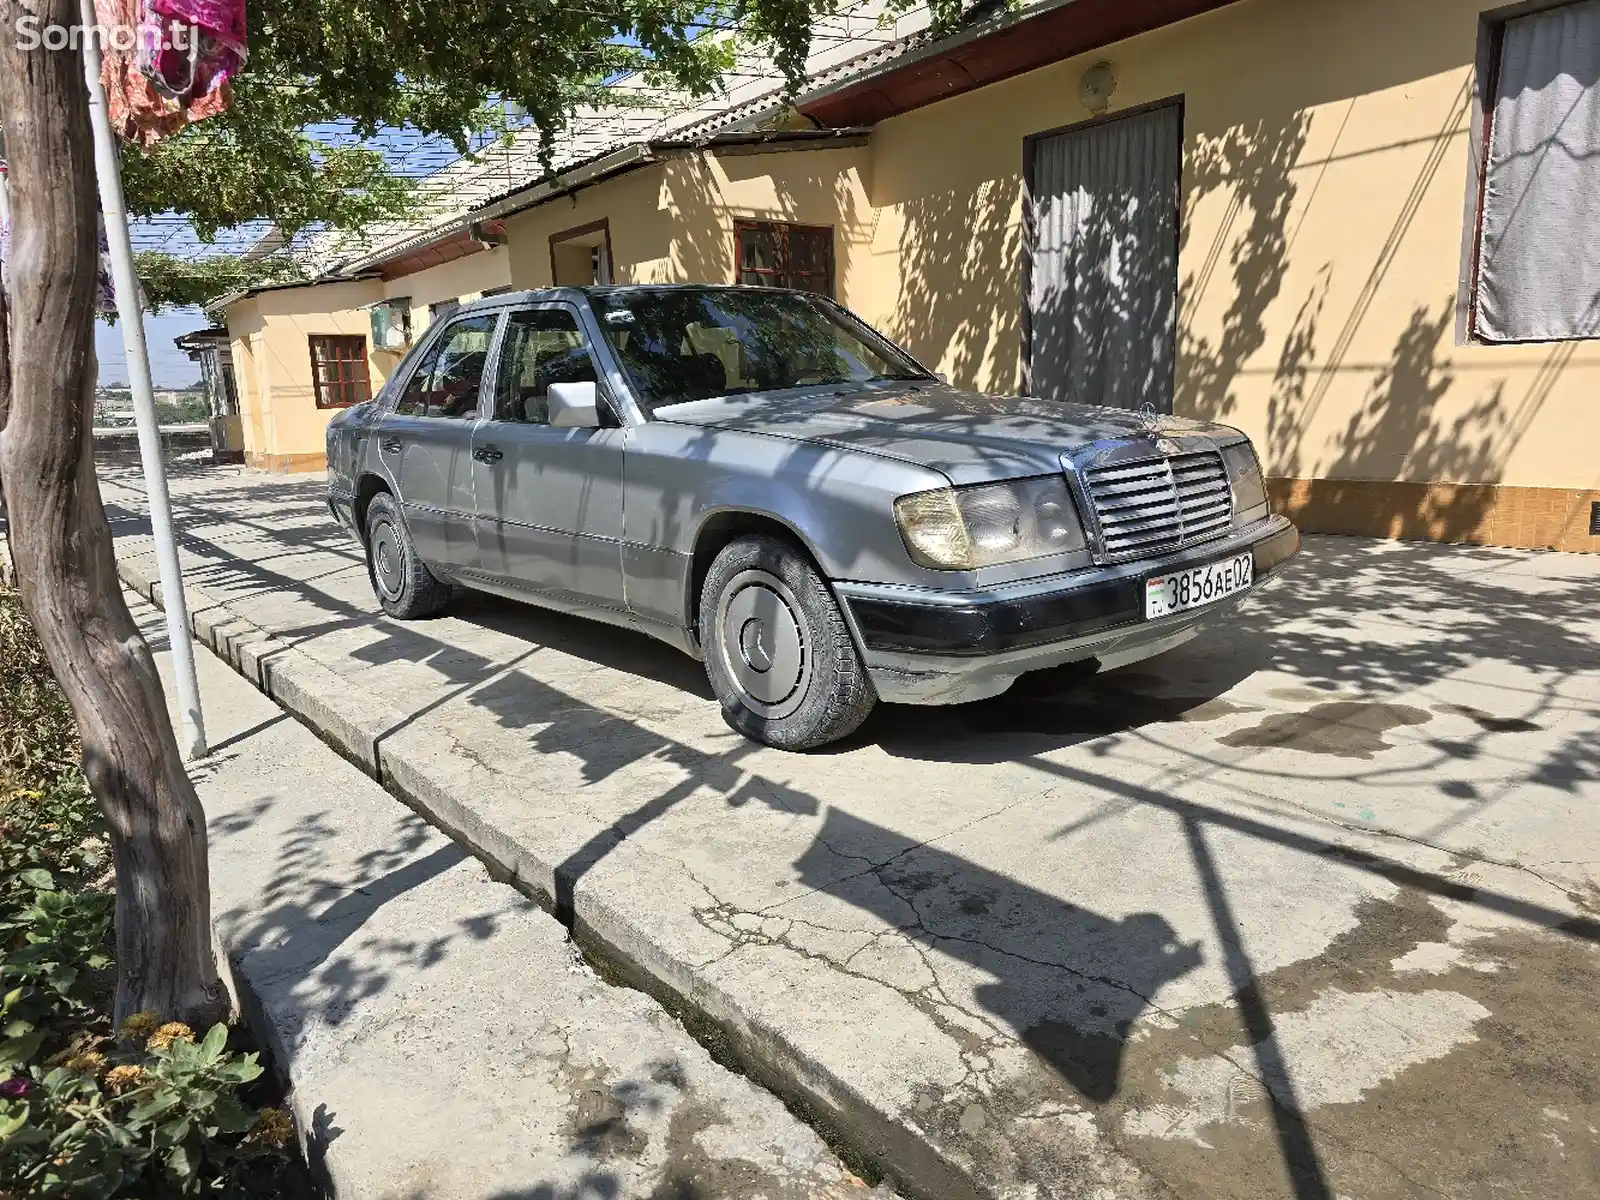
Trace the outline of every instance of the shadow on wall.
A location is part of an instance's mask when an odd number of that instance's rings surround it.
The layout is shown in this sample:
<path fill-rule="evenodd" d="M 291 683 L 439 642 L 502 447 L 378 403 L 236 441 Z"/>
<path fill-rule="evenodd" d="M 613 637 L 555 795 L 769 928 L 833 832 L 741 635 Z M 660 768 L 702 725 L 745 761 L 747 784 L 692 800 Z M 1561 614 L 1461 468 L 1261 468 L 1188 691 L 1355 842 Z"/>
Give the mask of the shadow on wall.
<path fill-rule="evenodd" d="M 1342 151 L 1340 143 L 1356 100 L 1327 116 L 1340 124 L 1321 161 L 1306 162 L 1310 117 L 1301 111 L 1279 125 L 1261 119 L 1214 133 L 1190 133 L 1184 211 L 1190 214 L 1220 191 L 1227 197 L 1214 237 L 1201 256 L 1190 247 L 1181 288 L 1177 413 L 1209 419 L 1250 421 L 1241 408 L 1241 386 L 1270 371 L 1264 429 L 1254 429 L 1268 475 L 1284 481 L 1274 499 L 1310 529 L 1458 541 L 1484 540 L 1507 461 L 1550 396 L 1576 349 L 1572 343 L 1551 347 L 1522 395 L 1511 395 L 1506 376 L 1492 377 L 1465 403 L 1453 361 L 1455 295 L 1419 296 L 1383 362 L 1351 362 L 1351 355 L 1381 293 L 1400 287 L 1391 270 L 1415 230 L 1432 188 L 1458 186 L 1448 170 L 1467 128 L 1470 78 L 1465 78 L 1430 136 L 1407 150 L 1410 174 L 1398 174 L 1394 191 L 1372 199 L 1379 210 L 1400 204 L 1376 251 L 1359 248 L 1320 264 L 1301 293 L 1285 294 L 1295 241 L 1333 159 L 1395 150 L 1387 146 Z M 1329 394 L 1355 395 L 1355 377 L 1368 377 L 1364 398 L 1336 435 L 1313 435 Z M 1280 302 L 1294 307 L 1295 315 L 1281 341 L 1268 331 L 1267 311 Z M 1330 296 L 1355 292 L 1345 311 L 1329 311 Z M 1462 480 L 1478 486 L 1435 488 L 1426 485 Z M 1199 315 L 1222 310 L 1220 325 Z M 1294 479 L 1316 479 L 1315 485 L 1286 486 Z M 1371 481 L 1419 480 L 1374 487 Z M 1227 289 L 1226 305 L 1218 304 L 1217 289 Z"/>
<path fill-rule="evenodd" d="M 701 283 L 726 283 L 733 279 L 733 237 L 725 209 L 725 204 L 704 153 L 666 162 L 663 169 L 663 190 L 669 194 L 674 218 L 670 255 L 674 282 Z"/>
<path fill-rule="evenodd" d="M 1226 210 L 1199 266 L 1185 273 L 1180 281 L 1178 372 L 1174 410 L 1180 414 L 1225 421 L 1239 408 L 1234 389 L 1244 365 L 1266 345 L 1265 315 L 1280 293 L 1288 265 L 1289 236 L 1287 222 L 1298 190 L 1292 172 L 1303 155 L 1310 124 L 1309 115 L 1297 112 L 1287 124 L 1274 126 L 1259 120 L 1252 126 L 1234 126 L 1217 135 L 1190 136 L 1186 145 L 1184 219 L 1180 229 L 1180 256 L 1192 261 L 1188 216 L 1213 193 L 1227 190 Z M 1213 287 L 1225 256 L 1231 272 L 1231 296 L 1215 340 L 1195 331 L 1196 316 Z M 1297 354 L 1311 354 L 1310 340 L 1292 345 Z"/>
<path fill-rule="evenodd" d="M 854 149 L 812 149 L 717 155 L 707 151 L 667 162 L 662 180 L 672 211 L 671 279 L 676 282 L 736 283 L 735 220 L 748 220 L 833 226 L 835 239 L 835 299 L 855 308 L 865 309 L 860 289 L 847 270 L 857 250 L 870 249 L 871 223 L 859 200 L 856 179 L 865 153 Z"/>
<path fill-rule="evenodd" d="M 1015 218 L 1021 192 L 1020 177 L 984 180 L 971 188 L 909 197 L 901 207 L 903 224 L 899 238 L 899 286 L 892 306 L 879 304 L 887 315 L 886 332 L 930 368 L 946 371 L 956 386 L 1000 392 L 1020 391 L 1020 287 L 1021 229 Z"/>

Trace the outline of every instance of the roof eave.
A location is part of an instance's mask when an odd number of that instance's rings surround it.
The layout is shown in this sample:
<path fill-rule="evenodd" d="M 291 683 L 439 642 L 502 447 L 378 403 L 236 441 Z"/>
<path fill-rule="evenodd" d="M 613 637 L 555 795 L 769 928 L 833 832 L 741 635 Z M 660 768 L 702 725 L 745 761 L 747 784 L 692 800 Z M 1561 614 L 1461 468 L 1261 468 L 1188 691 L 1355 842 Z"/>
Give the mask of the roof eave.
<path fill-rule="evenodd" d="M 792 104 L 802 113 L 806 105 L 869 82 L 876 78 L 900 71 L 921 61 L 946 54 L 965 45 L 996 34 L 1055 10 L 1069 6 L 1078 0 L 1042 0 L 1036 4 L 1022 6 L 976 23 L 958 31 L 889 56 L 858 72 L 844 75 L 821 87 L 801 93 Z M 920 31 L 904 39 L 908 42 L 926 34 Z"/>

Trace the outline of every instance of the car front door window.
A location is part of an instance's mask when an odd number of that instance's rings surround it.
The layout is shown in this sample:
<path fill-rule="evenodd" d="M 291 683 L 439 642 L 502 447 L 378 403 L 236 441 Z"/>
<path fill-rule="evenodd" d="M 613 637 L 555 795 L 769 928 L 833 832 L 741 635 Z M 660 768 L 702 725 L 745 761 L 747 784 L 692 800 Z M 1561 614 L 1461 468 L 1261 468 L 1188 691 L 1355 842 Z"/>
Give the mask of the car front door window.
<path fill-rule="evenodd" d="M 494 419 L 498 421 L 543 425 L 548 424 L 548 389 L 551 383 L 594 382 L 597 377 L 594 363 L 574 313 L 570 309 L 554 308 L 513 312 L 506 331 L 495 395 Z"/>

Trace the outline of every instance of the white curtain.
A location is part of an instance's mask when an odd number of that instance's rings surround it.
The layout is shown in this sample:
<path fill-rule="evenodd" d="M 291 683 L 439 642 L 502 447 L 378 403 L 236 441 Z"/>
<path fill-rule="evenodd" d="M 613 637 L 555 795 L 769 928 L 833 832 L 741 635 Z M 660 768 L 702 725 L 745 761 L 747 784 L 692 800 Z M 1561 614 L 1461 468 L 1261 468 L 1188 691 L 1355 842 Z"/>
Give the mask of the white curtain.
<path fill-rule="evenodd" d="M 1032 391 L 1041 397 L 1135 409 L 1151 404 L 1160 412 L 1172 411 L 1177 275 L 1177 199 L 1181 167 L 1181 110 L 1167 106 L 1036 141 L 1031 176 L 1033 247 L 1029 298 Z"/>
<path fill-rule="evenodd" d="M 1534 341 L 1600 336 L 1600 60 L 1600 0 L 1588 0 L 1508 21 L 1506 25 L 1487 156 L 1477 303 L 1477 333 L 1490 341 Z"/>

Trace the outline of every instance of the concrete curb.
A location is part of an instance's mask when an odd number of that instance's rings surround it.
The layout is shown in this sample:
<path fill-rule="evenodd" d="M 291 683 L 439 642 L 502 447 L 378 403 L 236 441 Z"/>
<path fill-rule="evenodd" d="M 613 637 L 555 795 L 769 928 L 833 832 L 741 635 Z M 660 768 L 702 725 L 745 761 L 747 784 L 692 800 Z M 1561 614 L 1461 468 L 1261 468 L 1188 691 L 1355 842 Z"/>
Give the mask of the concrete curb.
<path fill-rule="evenodd" d="M 886 1175 L 906 1196 L 966 1200 L 992 1195 L 976 1163 L 952 1161 L 895 1112 L 873 1101 L 692 966 L 667 954 L 631 916 L 607 903 L 592 880 L 558 880 L 557 864 L 486 818 L 485 788 L 499 790 L 473 758 L 437 727 L 420 734 L 403 713 L 250 621 L 237 617 L 202 587 L 187 585 L 191 627 L 197 639 L 346 758 L 486 864 L 493 876 L 508 881 L 555 913 L 600 972 L 653 996 L 723 1063 L 759 1082 L 816 1130 L 852 1169 L 870 1179 Z M 161 608 L 161 588 L 140 563 L 119 555 L 117 567 L 125 586 Z M 591 835 L 604 838 L 608 829 L 589 817 Z M 564 811 L 561 818 L 569 833 L 579 818 Z M 460 801 L 461 794 L 479 798 L 471 808 Z"/>

